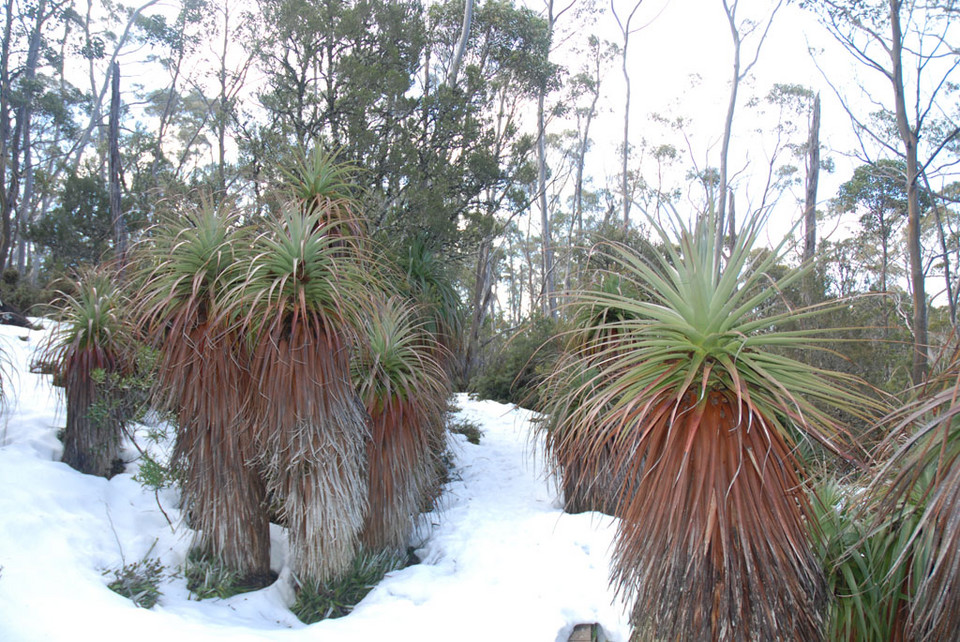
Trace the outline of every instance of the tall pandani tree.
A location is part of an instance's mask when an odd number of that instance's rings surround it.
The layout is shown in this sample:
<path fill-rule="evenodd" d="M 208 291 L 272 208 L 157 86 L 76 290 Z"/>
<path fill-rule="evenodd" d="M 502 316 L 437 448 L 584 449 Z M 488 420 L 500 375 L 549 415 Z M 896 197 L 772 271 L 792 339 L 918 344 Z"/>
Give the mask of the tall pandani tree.
<path fill-rule="evenodd" d="M 293 571 L 301 585 L 318 585 L 345 572 L 355 555 L 367 507 L 366 439 L 369 435 L 367 414 L 352 383 L 349 361 L 370 283 L 369 270 L 364 270 L 359 240 L 346 234 L 341 221 L 328 222 L 323 209 L 286 212 L 281 218 L 268 221 L 265 232 L 256 239 L 248 271 L 231 286 L 231 316 L 240 315 L 251 353 L 250 370 L 255 388 L 253 415 L 257 424 L 256 440 L 273 492 L 282 505 L 287 522 Z"/>
<path fill-rule="evenodd" d="M 256 392 L 251 383 L 242 335 L 224 307 L 224 296 L 235 272 L 245 265 L 243 252 L 249 250 L 250 235 L 240 224 L 239 215 L 230 209 L 207 206 L 187 212 L 157 229 L 140 248 L 139 300 L 137 315 L 143 335 L 159 350 L 155 402 L 177 416 L 178 432 L 174 456 L 185 470 L 184 503 L 199 537 L 195 543 L 202 553 L 213 556 L 243 577 L 243 583 L 253 588 L 270 582 L 269 551 L 270 545 L 265 483 L 256 462 L 258 454 L 249 404 Z"/>
<path fill-rule="evenodd" d="M 116 271 L 107 265 L 99 268 L 80 271 L 67 292 L 61 293 L 59 325 L 44 348 L 44 359 L 54 364 L 66 391 L 67 418 L 63 439 L 64 449 L 62 461 L 80 472 L 106 477 L 118 472 L 116 466 L 120 453 L 124 419 L 115 412 L 118 402 L 118 386 L 110 386 L 108 378 L 129 374 L 133 363 L 134 339 L 127 313 L 127 302 L 119 286 Z"/>
<path fill-rule="evenodd" d="M 433 334 L 427 331 L 415 308 L 401 298 L 393 297 L 380 303 L 365 319 L 363 326 L 365 337 L 359 344 L 358 356 L 353 365 L 354 380 L 371 419 L 371 437 L 367 444 L 369 467 L 369 509 L 362 535 L 363 544 L 367 549 L 403 552 L 407 545 L 425 496 L 429 494 L 435 481 L 431 450 L 435 429 L 442 424 L 447 398 L 450 394 L 449 377 L 437 355 L 444 353 Z"/>
<path fill-rule="evenodd" d="M 832 407 L 860 416 L 877 406 L 850 376 L 819 370 L 785 355 L 788 349 L 822 349 L 814 332 L 783 329 L 798 318 L 819 312 L 819 307 L 759 315 L 788 286 L 802 277 L 803 269 L 791 270 L 778 279 L 771 276 L 785 249 L 785 241 L 768 253 L 751 253 L 764 225 L 761 216 L 747 220 L 722 267 L 715 264 L 715 217 L 707 213 L 691 227 L 678 220 L 670 231 L 650 221 L 660 240 L 656 250 L 642 253 L 616 245 L 603 249 L 622 286 L 578 293 L 575 304 L 605 312 L 563 366 L 573 372 L 557 390 L 560 397 L 549 403 L 561 413 L 548 424 L 558 435 L 546 441 L 560 468 L 608 466 L 624 480 L 615 499 L 615 513 L 621 517 L 613 555 L 612 582 L 633 604 L 632 622 L 639 639 L 689 640 L 818 639 L 823 636 L 823 613 L 827 601 L 823 573 L 811 546 L 808 524 L 811 509 L 795 439 L 812 439 L 846 456 L 842 432 L 827 411 Z"/>

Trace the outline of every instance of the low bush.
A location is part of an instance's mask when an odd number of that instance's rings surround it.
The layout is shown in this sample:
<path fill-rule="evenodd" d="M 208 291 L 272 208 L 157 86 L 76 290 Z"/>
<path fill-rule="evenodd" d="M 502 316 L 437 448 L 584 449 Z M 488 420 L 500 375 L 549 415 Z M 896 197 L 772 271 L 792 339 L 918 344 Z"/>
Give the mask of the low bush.
<path fill-rule="evenodd" d="M 113 573 L 114 578 L 107 587 L 116 593 L 133 601 L 138 607 L 149 609 L 155 605 L 162 594 L 159 585 L 165 574 L 165 568 L 158 559 L 146 557 L 135 563 L 125 564 L 122 568 L 104 571 L 104 576 Z"/>
<path fill-rule="evenodd" d="M 451 433 L 464 435 L 471 444 L 478 445 L 483 434 L 482 431 L 477 423 L 464 419 L 455 419 L 451 418 L 448 422 L 448 429 Z"/>
<path fill-rule="evenodd" d="M 470 381 L 470 391 L 482 399 L 489 399 L 503 403 L 512 403 L 530 408 L 536 407 L 539 400 L 539 388 L 551 370 L 559 355 L 562 339 L 558 335 L 557 323 L 551 319 L 542 317 L 533 320 L 515 334 L 499 344 L 494 343 L 487 350 L 478 372 Z"/>
<path fill-rule="evenodd" d="M 347 572 L 336 579 L 313 586 L 308 584 L 301 585 L 292 611 L 302 622 L 309 624 L 326 619 L 342 617 L 349 614 L 353 609 L 388 572 L 402 568 L 405 564 L 406 559 L 392 552 L 382 552 L 375 554 L 362 552 L 356 556 Z"/>

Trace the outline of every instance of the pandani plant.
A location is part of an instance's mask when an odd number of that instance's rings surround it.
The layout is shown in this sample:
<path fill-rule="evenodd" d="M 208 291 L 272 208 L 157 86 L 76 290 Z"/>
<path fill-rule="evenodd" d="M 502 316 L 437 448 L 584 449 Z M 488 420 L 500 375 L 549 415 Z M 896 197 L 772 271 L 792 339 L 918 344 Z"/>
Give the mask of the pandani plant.
<path fill-rule="evenodd" d="M 888 639 L 927 642 L 954 639 L 960 629 L 960 348 L 954 348 L 941 358 L 939 372 L 919 387 L 914 399 L 884 419 L 880 425 L 890 427 L 889 434 L 879 448 L 881 464 L 869 489 L 867 504 L 872 512 L 871 537 L 891 542 L 885 551 L 887 573 L 871 578 L 879 581 L 885 596 L 885 612 L 891 613 Z"/>
<path fill-rule="evenodd" d="M 392 280 L 400 284 L 399 289 L 416 311 L 416 317 L 422 329 L 434 338 L 431 359 L 442 366 L 446 379 L 446 387 L 449 392 L 458 366 L 454 356 L 460 353 L 463 340 L 463 308 L 459 294 L 454 284 L 449 263 L 441 259 L 439 252 L 422 237 L 417 237 L 394 253 L 397 273 Z M 439 495 L 445 468 L 444 458 L 447 447 L 446 436 L 446 415 L 442 413 L 428 430 L 429 450 L 433 471 L 432 482 L 425 492 L 424 504 L 430 504 L 428 497 L 435 497 Z"/>
<path fill-rule="evenodd" d="M 541 396 L 542 425 L 539 430 L 544 433 L 547 448 L 561 467 L 559 479 L 563 485 L 564 509 L 572 514 L 593 510 L 615 515 L 620 491 L 627 482 L 624 470 L 616 468 L 615 448 L 623 447 L 612 438 L 605 444 L 583 445 L 577 441 L 578 435 L 569 435 L 566 431 L 568 424 L 564 421 L 571 409 L 578 406 L 593 393 L 597 382 L 609 377 L 608 364 L 612 352 L 600 350 L 601 346 L 617 346 L 618 332 L 616 322 L 625 320 L 629 315 L 622 309 L 576 299 L 568 305 L 571 327 L 563 332 L 564 346 L 558 363 L 545 382 L 546 393 Z M 594 289 L 609 295 L 623 295 L 624 282 L 617 275 L 601 274 Z M 588 459 L 580 458 L 584 447 L 592 447 L 594 455 Z M 638 292 L 628 290 L 626 296 L 636 299 Z"/>
<path fill-rule="evenodd" d="M 437 357 L 443 351 L 434 335 L 427 331 L 415 308 L 401 298 L 395 296 L 380 302 L 365 318 L 363 325 L 364 339 L 359 344 L 358 354 L 352 365 L 354 381 L 371 419 L 371 435 L 366 447 L 369 469 L 369 508 L 362 534 L 362 542 L 367 550 L 404 552 L 415 524 L 415 518 L 435 482 L 431 449 L 436 428 L 442 425 L 447 398 L 450 393 L 449 377 Z"/>
<path fill-rule="evenodd" d="M 107 377 L 123 376 L 133 368 L 134 341 L 127 313 L 128 304 L 118 283 L 119 276 L 110 265 L 81 270 L 59 298 L 59 325 L 44 348 L 43 360 L 53 363 L 65 389 L 67 413 L 62 461 L 82 473 L 108 477 L 122 470 L 122 465 L 118 466 L 124 419 L 113 410 L 118 404 L 118 390 L 110 386 Z"/>
<path fill-rule="evenodd" d="M 620 520 L 613 553 L 611 581 L 633 604 L 632 623 L 638 639 L 726 640 L 821 639 L 827 595 L 821 566 L 812 548 L 808 526 L 811 514 L 803 463 L 797 456 L 796 438 L 816 440 L 842 456 L 853 456 L 828 408 L 840 409 L 862 418 L 878 406 L 853 377 L 818 369 L 787 356 L 786 350 L 824 349 L 815 332 L 783 329 L 787 322 L 820 312 L 823 308 L 788 309 L 758 316 L 788 286 L 804 276 L 804 269 L 792 269 L 778 279 L 769 276 L 784 252 L 786 240 L 768 253 L 751 253 L 763 229 L 763 217 L 750 217 L 721 264 L 715 243 L 715 219 L 710 212 L 689 226 L 677 220 L 671 233 L 655 221 L 649 223 L 659 237 L 659 246 L 643 253 L 615 244 L 602 249 L 621 287 L 577 292 L 574 305 L 607 311 L 555 375 L 568 381 L 548 404 L 561 412 L 547 424 L 555 433 L 546 443 L 560 470 L 605 466 L 624 479 L 613 501 Z"/>
<path fill-rule="evenodd" d="M 366 440 L 369 434 L 367 414 L 351 382 L 350 355 L 370 282 L 361 257 L 361 241 L 345 234 L 342 221 L 328 222 L 322 209 L 290 211 L 267 222 L 265 231 L 255 240 L 247 271 L 230 286 L 228 317 L 237 318 L 250 351 L 250 372 L 256 394 L 252 395 L 251 415 L 256 425 L 255 438 L 261 462 L 267 471 L 270 489 L 280 503 L 287 522 L 293 573 L 301 585 L 317 586 L 345 572 L 356 554 L 367 505 Z"/>
<path fill-rule="evenodd" d="M 270 545 L 266 485 L 256 461 L 258 454 L 249 402 L 257 394 L 251 383 L 246 350 L 242 335 L 224 307 L 224 298 L 235 271 L 241 269 L 250 240 L 237 211 L 208 204 L 188 211 L 154 230 L 149 240 L 140 246 L 139 301 L 136 312 L 142 334 L 159 352 L 155 397 L 156 405 L 175 414 L 178 428 L 174 457 L 184 469 L 183 503 L 197 534 L 193 547 L 201 556 L 213 558 L 238 575 L 243 586 L 257 587 L 270 583 Z"/>

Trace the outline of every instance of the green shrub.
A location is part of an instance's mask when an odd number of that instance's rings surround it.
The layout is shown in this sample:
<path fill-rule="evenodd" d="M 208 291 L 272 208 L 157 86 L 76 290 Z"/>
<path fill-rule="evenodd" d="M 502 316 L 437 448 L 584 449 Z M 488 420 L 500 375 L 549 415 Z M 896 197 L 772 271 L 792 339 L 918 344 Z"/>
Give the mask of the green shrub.
<path fill-rule="evenodd" d="M 466 436 L 467 440 L 474 445 L 478 445 L 483 434 L 482 431 L 477 423 L 464 419 L 453 419 L 451 418 L 448 423 L 448 430 L 455 434 L 460 434 Z"/>
<path fill-rule="evenodd" d="M 536 407 L 539 400 L 538 389 L 552 369 L 560 350 L 561 344 L 556 321 L 541 317 L 533 320 L 506 341 L 489 349 L 478 372 L 471 381 L 468 389 L 482 399 L 489 399 L 503 403 L 512 403 L 526 407 Z"/>
<path fill-rule="evenodd" d="M 155 605 L 162 594 L 159 588 L 159 584 L 165 573 L 165 568 L 159 560 L 145 557 L 141 560 L 131 564 L 126 564 L 120 569 L 104 571 L 104 575 L 114 573 L 114 579 L 108 584 L 108 588 L 118 594 L 131 600 L 140 608 L 151 608 Z"/>
<path fill-rule="evenodd" d="M 292 611 L 302 622 L 309 624 L 325 619 L 342 617 L 349 614 L 353 609 L 387 573 L 403 567 L 405 560 L 392 552 L 382 552 L 375 554 L 362 552 L 356 556 L 347 572 L 338 578 L 316 585 L 301 585 Z"/>

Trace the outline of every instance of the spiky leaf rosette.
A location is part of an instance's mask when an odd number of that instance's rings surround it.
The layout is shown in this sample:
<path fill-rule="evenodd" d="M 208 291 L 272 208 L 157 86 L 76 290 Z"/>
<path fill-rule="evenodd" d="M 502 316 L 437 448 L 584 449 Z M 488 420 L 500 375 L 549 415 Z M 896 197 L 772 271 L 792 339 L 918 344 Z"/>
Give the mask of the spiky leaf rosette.
<path fill-rule="evenodd" d="M 44 349 L 44 358 L 56 364 L 66 391 L 67 415 L 62 461 L 80 472 L 106 477 L 112 476 L 114 462 L 119 456 L 119 448 L 122 435 L 122 419 L 111 410 L 116 400 L 102 389 L 103 377 L 129 372 L 133 341 L 130 326 L 125 314 L 126 301 L 116 282 L 117 276 L 109 266 L 81 271 L 72 285 L 73 294 L 62 293 L 59 302 L 61 309 L 58 329 Z M 94 411 L 97 404 L 104 405 L 101 412 Z"/>
<path fill-rule="evenodd" d="M 960 628 L 960 348 L 950 356 L 943 371 L 925 384 L 917 398 L 886 419 L 885 424 L 893 423 L 893 431 L 882 446 L 894 452 L 878 472 L 873 489 L 880 510 L 879 519 L 882 526 L 913 517 L 909 536 L 896 557 L 896 569 L 902 574 L 906 567 L 914 576 L 913 596 L 903 638 L 928 642 L 952 639 Z M 898 585 L 889 590 L 905 590 Z"/>
<path fill-rule="evenodd" d="M 450 392 L 449 378 L 442 365 L 435 356 L 443 351 L 432 334 L 425 331 L 415 309 L 401 299 L 395 297 L 382 302 L 367 318 L 363 326 L 365 337 L 360 343 L 357 358 L 352 365 L 353 377 L 371 419 L 371 437 L 367 446 L 369 465 L 369 510 L 362 535 L 363 545 L 370 550 L 386 549 L 404 551 L 423 497 L 431 487 L 434 467 L 431 456 L 432 437 L 442 426 L 446 400 Z"/>
<path fill-rule="evenodd" d="M 155 230 L 150 242 L 138 248 L 143 255 L 138 315 L 143 333 L 160 352 L 155 397 L 158 405 L 177 414 L 178 436 L 174 456 L 182 462 L 185 472 L 183 496 L 198 536 L 195 545 L 241 575 L 248 586 L 269 582 L 269 522 L 265 507 L 266 492 L 261 473 L 252 462 L 257 454 L 248 403 L 253 395 L 243 343 L 222 309 L 224 291 L 250 242 L 236 212 L 207 207 L 184 214 Z"/>
<path fill-rule="evenodd" d="M 350 379 L 349 356 L 365 294 L 373 287 L 358 252 L 359 242 L 343 235 L 337 223 L 324 223 L 323 212 L 294 212 L 268 224 L 268 230 L 258 238 L 248 272 L 232 286 L 231 308 L 244 313 L 243 327 L 252 346 L 251 373 L 258 390 L 254 413 L 260 428 L 258 436 L 273 492 L 282 500 L 288 524 L 294 572 L 301 583 L 322 583 L 345 572 L 355 554 L 367 504 L 367 476 L 365 443 L 368 433 L 367 416 Z"/>
<path fill-rule="evenodd" d="M 292 167 L 283 171 L 287 184 L 300 208 L 302 213 L 308 215 L 318 215 L 322 224 L 336 224 L 327 233 L 345 234 L 359 239 L 364 233 L 364 225 L 356 210 L 357 204 L 355 193 L 357 189 L 354 177 L 357 171 L 353 165 L 336 162 L 336 154 L 328 152 L 318 142 L 310 152 L 299 152 Z"/>
<path fill-rule="evenodd" d="M 422 238 L 413 240 L 399 255 L 399 267 L 404 273 L 407 289 L 424 314 L 426 329 L 436 335 L 440 344 L 453 351 L 459 343 L 463 327 L 462 308 L 460 297 L 449 274 L 449 268 Z"/>
<path fill-rule="evenodd" d="M 763 226 L 759 217 L 747 222 L 722 268 L 715 263 L 713 216 L 702 216 L 691 230 L 677 223 L 678 248 L 667 231 L 651 221 L 663 245 L 647 259 L 627 248 L 612 245 L 608 252 L 613 271 L 625 282 L 622 288 L 580 293 L 580 304 L 621 313 L 608 316 L 576 352 L 580 361 L 596 368 L 596 373 L 563 393 L 555 452 L 576 453 L 587 464 L 613 451 L 609 466 L 626 474 L 616 512 L 621 518 L 614 554 L 613 583 L 634 600 L 633 622 L 639 635 L 661 639 L 708 640 L 761 639 L 817 639 L 822 633 L 822 613 L 826 600 L 822 573 L 810 545 L 806 523 L 810 505 L 802 489 L 802 467 L 795 454 L 792 429 L 838 450 L 838 430 L 821 405 L 836 407 L 860 415 L 876 403 L 858 392 L 855 379 L 822 371 L 782 355 L 778 348 L 817 348 L 810 333 L 777 330 L 778 324 L 815 310 L 791 311 L 762 318 L 754 315 L 804 272 L 795 269 L 773 284 L 768 276 L 784 246 L 751 261 L 751 250 Z"/>

